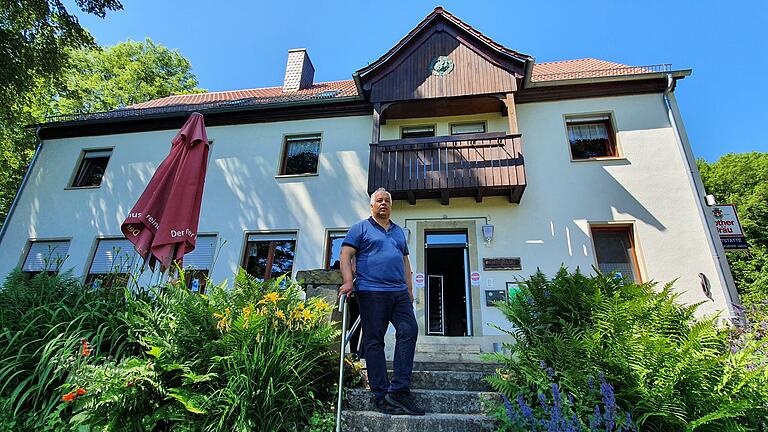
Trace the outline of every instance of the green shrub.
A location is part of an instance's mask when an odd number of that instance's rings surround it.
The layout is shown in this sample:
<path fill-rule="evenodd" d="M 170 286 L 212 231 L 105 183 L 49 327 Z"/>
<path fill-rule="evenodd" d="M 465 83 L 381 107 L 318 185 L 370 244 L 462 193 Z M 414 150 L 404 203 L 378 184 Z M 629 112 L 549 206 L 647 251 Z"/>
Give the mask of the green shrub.
<path fill-rule="evenodd" d="M 184 278 L 160 291 L 129 299 L 133 313 L 127 325 L 132 338 L 144 348 L 143 354 L 117 360 L 95 359 L 77 367 L 70 381 L 70 389 L 85 388 L 87 393 L 68 404 L 74 413 L 73 425 L 91 425 L 95 430 L 126 431 L 173 430 L 228 431 L 292 431 L 306 427 L 316 407 L 315 399 L 328 400 L 333 378 L 332 342 L 337 333 L 328 318 L 332 307 L 320 299 L 302 300 L 299 286 L 282 278 L 262 283 L 242 272 L 236 278 L 234 290 L 214 285 L 207 296 L 192 294 L 183 283 Z"/>
<path fill-rule="evenodd" d="M 82 340 L 86 340 L 92 353 L 102 356 L 120 357 L 129 351 L 130 345 L 123 317 L 127 307 L 122 290 L 116 291 L 85 289 L 70 273 L 54 274 L 41 273 L 31 277 L 18 271 L 10 274 L 0 290 L 0 398 L 2 399 L 0 425 L 13 425 L 5 430 L 40 430 L 49 429 L 58 423 L 58 407 L 62 394 L 59 387 L 67 381 L 72 366 L 81 361 Z"/>
<path fill-rule="evenodd" d="M 594 383 L 600 375 L 614 385 L 617 408 L 630 412 L 643 431 L 690 431 L 762 430 L 768 412 L 768 369 L 760 363 L 761 356 L 760 345 L 748 339 L 737 349 L 730 350 L 728 340 L 729 330 L 718 327 L 714 318 L 695 319 L 695 306 L 684 306 L 677 303 L 670 283 L 657 292 L 653 283 L 637 284 L 608 275 L 590 277 L 561 269 L 551 280 L 540 272 L 531 277 L 519 293 L 508 303 L 498 305 L 513 326 L 509 331 L 518 343 L 508 346 L 511 355 L 494 355 L 505 366 L 496 377 L 489 378 L 492 385 L 512 401 L 521 395 L 526 403 L 532 406 L 553 380 L 574 399 L 574 412 L 586 424 L 595 405 Z"/>

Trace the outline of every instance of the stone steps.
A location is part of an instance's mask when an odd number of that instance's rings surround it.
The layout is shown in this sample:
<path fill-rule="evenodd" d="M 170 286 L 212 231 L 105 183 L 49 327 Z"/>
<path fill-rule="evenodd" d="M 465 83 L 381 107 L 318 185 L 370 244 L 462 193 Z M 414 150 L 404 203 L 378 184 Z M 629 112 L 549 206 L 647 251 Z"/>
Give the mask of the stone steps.
<path fill-rule="evenodd" d="M 491 432 L 496 430 L 498 426 L 494 418 L 483 415 L 468 415 L 437 413 L 429 413 L 424 416 L 392 416 L 370 411 L 358 411 L 356 412 L 345 412 L 342 421 L 342 430 L 346 432 L 390 432 L 394 431 L 403 432 Z"/>
<path fill-rule="evenodd" d="M 415 389 L 446 390 L 461 390 L 485 392 L 493 391 L 490 385 L 483 379 L 492 372 L 462 371 L 414 370 L 412 374 L 412 378 L 411 387 Z M 363 371 L 364 380 L 367 382 L 367 372 Z M 392 371 L 389 371 L 391 380 Z"/>
<path fill-rule="evenodd" d="M 485 392 L 454 390 L 434 390 L 412 389 L 411 394 L 417 402 L 426 412 L 433 413 L 462 414 L 482 414 L 489 401 L 500 401 L 498 394 L 493 392 Z M 353 411 L 373 411 L 374 408 L 370 391 L 366 389 L 347 389 L 347 408 Z"/>
<path fill-rule="evenodd" d="M 483 378 L 493 372 L 498 365 L 475 362 L 460 363 L 450 362 L 419 362 L 414 364 L 411 389 L 412 395 L 427 412 L 426 416 L 390 416 L 375 411 L 370 390 L 363 388 L 345 389 L 345 407 L 342 413 L 342 431 L 381 432 L 388 431 L 417 432 L 491 432 L 496 430 L 498 426 L 496 419 L 485 414 L 490 403 L 498 403 L 500 399 L 499 395 L 492 391 Z"/>

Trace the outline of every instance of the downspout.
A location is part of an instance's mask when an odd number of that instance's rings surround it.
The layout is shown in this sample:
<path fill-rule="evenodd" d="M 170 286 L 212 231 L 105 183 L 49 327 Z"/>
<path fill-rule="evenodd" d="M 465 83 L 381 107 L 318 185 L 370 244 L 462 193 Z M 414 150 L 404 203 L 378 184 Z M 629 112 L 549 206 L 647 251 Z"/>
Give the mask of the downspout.
<path fill-rule="evenodd" d="M 688 179 L 693 187 L 696 197 L 696 203 L 699 214 L 708 234 L 707 241 L 721 286 L 725 287 L 725 295 L 731 320 L 737 319 L 738 314 L 734 306 L 740 303 L 733 278 L 719 236 L 714 231 L 714 216 L 704 207 L 703 198 L 706 194 L 703 184 L 697 169 L 691 147 L 686 138 L 682 135 L 675 115 L 676 111 L 670 98 L 670 93 L 674 90 L 675 82 L 671 74 L 667 74 L 667 87 L 663 93 L 663 98 L 671 126 L 674 131 L 677 144 L 683 157 Z"/>
<path fill-rule="evenodd" d="M 35 126 L 35 136 L 37 144 L 35 151 L 32 158 L 22 179 L 22 181 L 12 202 L 0 231 L 0 245 L 2 241 L 7 230 L 12 216 L 17 206 L 24 188 L 34 167 L 42 146 L 42 141 L 40 138 L 40 134 L 41 126 Z"/>

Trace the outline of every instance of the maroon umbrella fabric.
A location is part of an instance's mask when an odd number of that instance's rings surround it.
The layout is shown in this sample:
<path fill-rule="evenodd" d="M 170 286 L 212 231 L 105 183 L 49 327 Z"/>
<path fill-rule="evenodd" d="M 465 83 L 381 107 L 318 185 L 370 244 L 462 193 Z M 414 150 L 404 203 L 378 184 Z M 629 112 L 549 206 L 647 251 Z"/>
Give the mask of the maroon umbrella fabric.
<path fill-rule="evenodd" d="M 137 251 L 153 269 L 155 262 L 160 262 L 162 271 L 166 270 L 174 260 L 181 264 L 184 254 L 191 252 L 195 246 L 209 150 L 203 115 L 199 113 L 193 113 L 172 141 L 171 152 L 159 166 L 140 197 L 121 226 L 121 231 L 134 245 Z"/>

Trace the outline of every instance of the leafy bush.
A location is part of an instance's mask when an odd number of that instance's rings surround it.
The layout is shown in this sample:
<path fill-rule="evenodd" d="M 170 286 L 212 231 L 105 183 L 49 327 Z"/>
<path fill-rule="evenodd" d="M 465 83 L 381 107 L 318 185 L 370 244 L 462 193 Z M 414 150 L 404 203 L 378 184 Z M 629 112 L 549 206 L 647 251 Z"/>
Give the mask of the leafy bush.
<path fill-rule="evenodd" d="M 69 389 L 84 388 L 88 392 L 68 403 L 74 412 L 73 423 L 108 430 L 124 431 L 163 430 L 240 431 L 269 431 L 296 430 L 306 426 L 316 407 L 315 399 L 330 399 L 325 392 L 332 387 L 333 374 L 332 343 L 336 333 L 328 318 L 331 307 L 320 299 L 302 300 L 299 286 L 280 278 L 263 284 L 241 271 L 232 290 L 214 286 L 207 296 L 192 294 L 184 285 L 184 278 L 160 291 L 129 299 L 134 312 L 128 325 L 132 339 L 143 347 L 144 353 L 119 360 L 95 359 L 78 367 L 72 377 Z"/>
<path fill-rule="evenodd" d="M 505 365 L 497 376 L 490 378 L 491 384 L 509 399 L 516 400 L 520 394 L 527 405 L 532 407 L 553 382 L 574 399 L 573 411 L 582 423 L 588 423 L 597 399 L 592 388 L 596 378 L 602 376 L 614 386 L 617 410 L 630 412 L 642 430 L 655 431 L 687 430 L 714 431 L 764 430 L 768 407 L 768 369 L 758 361 L 765 355 L 753 338 L 745 337 L 739 348 L 731 350 L 728 341 L 729 330 L 719 328 L 714 317 L 701 319 L 694 318 L 696 307 L 677 304 L 670 284 L 655 292 L 653 283 L 637 284 L 608 275 L 590 277 L 562 269 L 550 280 L 541 271 L 532 276 L 511 302 L 498 305 L 514 327 L 509 331 L 518 342 L 507 347 L 512 355 L 497 354 L 493 357 Z"/>
<path fill-rule="evenodd" d="M 103 357 L 120 357 L 131 350 L 124 318 L 127 308 L 123 291 L 102 290 L 96 291 L 85 289 L 70 273 L 54 274 L 41 273 L 31 277 L 17 271 L 10 274 L 0 290 L 0 410 L 0 426 L 6 426 L 6 430 L 44 430 L 56 423 L 61 394 L 58 389 L 68 378 L 72 366 L 81 361 L 82 340 L 88 341 L 88 351 Z"/>

